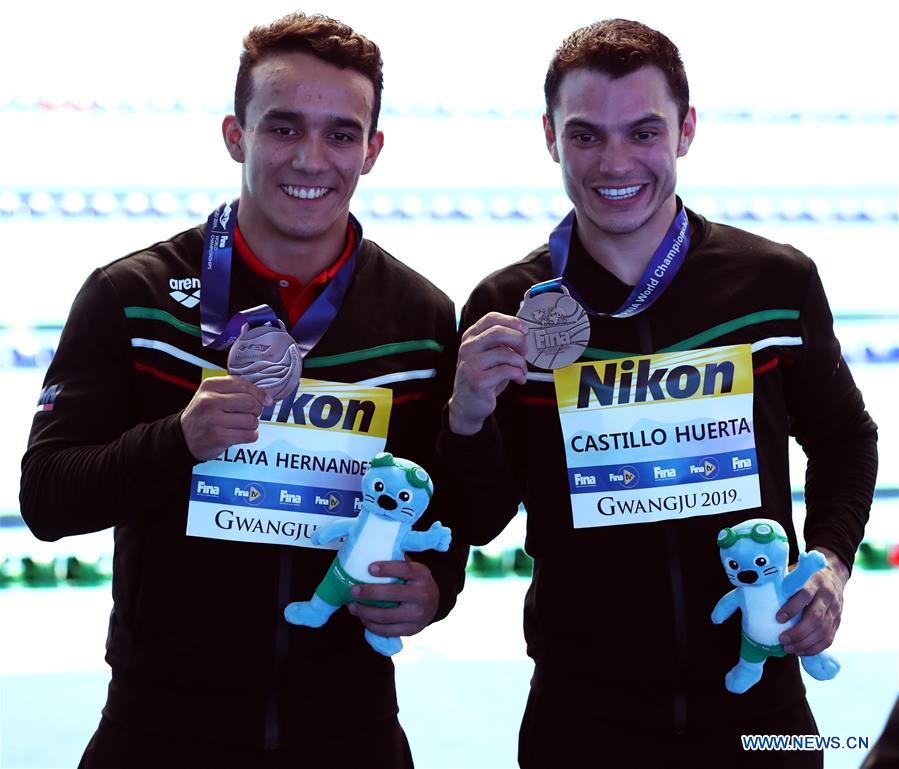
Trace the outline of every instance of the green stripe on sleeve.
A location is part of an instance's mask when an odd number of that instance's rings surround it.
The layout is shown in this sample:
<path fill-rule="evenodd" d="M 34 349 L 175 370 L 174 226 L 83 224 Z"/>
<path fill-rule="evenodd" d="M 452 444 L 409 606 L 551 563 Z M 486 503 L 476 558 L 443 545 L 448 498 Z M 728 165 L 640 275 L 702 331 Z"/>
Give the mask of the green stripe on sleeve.
<path fill-rule="evenodd" d="M 340 365 L 401 353 L 424 350 L 443 351 L 444 346 L 433 339 L 422 339 L 403 342 L 391 343 L 370 348 L 334 355 L 308 358 L 303 361 L 304 369 Z"/>
<path fill-rule="evenodd" d="M 689 350 L 738 329 L 772 320 L 797 320 L 801 314 L 799 310 L 776 309 L 756 312 L 725 322 L 668 347 L 660 348 L 656 353 L 676 352 Z M 587 347 L 579 360 L 605 360 L 637 356 L 641 353 L 615 351 L 598 348 Z"/>
<path fill-rule="evenodd" d="M 694 347 L 738 329 L 759 323 L 774 320 L 795 320 L 799 318 L 800 310 L 792 310 L 780 309 L 755 312 L 718 325 L 685 340 L 665 348 L 661 348 L 658 352 L 673 352 L 693 349 Z"/>
<path fill-rule="evenodd" d="M 158 320 L 167 323 L 180 331 L 196 337 L 201 337 L 201 332 L 200 327 L 192 324 L 187 323 L 176 318 L 169 313 L 160 309 L 136 306 L 130 306 L 123 308 L 126 318 Z"/>

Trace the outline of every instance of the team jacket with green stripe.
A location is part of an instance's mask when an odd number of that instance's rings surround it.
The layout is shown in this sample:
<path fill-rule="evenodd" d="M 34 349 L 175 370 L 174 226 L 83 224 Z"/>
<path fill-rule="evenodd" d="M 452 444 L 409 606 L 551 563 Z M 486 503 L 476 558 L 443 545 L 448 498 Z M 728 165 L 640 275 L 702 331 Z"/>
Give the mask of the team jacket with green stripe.
<path fill-rule="evenodd" d="M 574 529 L 559 417 L 551 375 L 531 368 L 526 385 L 510 384 L 500 397 L 495 414 L 475 437 L 454 436 L 445 424 L 437 451 L 451 477 L 467 478 L 466 497 L 476 500 L 459 532 L 475 545 L 491 540 L 503 529 L 523 500 L 527 513 L 526 551 L 535 559 L 534 577 L 525 602 L 525 630 L 528 652 L 536 663 L 535 684 L 606 721 L 631 723 L 662 732 L 702 731 L 755 712 L 767 712 L 804 694 L 795 657 L 768 660 L 763 681 L 738 698 L 724 690 L 724 675 L 736 662 L 741 639 L 738 617 L 717 628 L 708 617 L 717 600 L 731 588 L 722 570 L 715 539 L 719 530 L 750 517 L 778 519 L 789 532 L 793 561 L 797 556 L 788 467 L 788 437 L 793 434 L 808 454 L 804 535 L 807 543 L 831 548 L 851 567 L 871 503 L 876 471 L 876 430 L 842 357 L 823 290 L 814 264 L 797 250 L 690 214 L 692 241 L 687 257 L 669 288 L 649 309 L 631 319 L 591 318 L 591 342 L 581 361 L 736 344 L 752 344 L 754 375 L 753 413 L 762 508 L 661 522 Z M 462 312 L 461 332 L 490 310 L 514 315 L 527 288 L 552 277 L 548 249 L 544 245 L 521 261 L 489 276 L 476 288 Z M 566 271 L 567 279 L 594 309 L 611 313 L 631 291 L 574 244 Z"/>
<path fill-rule="evenodd" d="M 138 729 L 247 746 L 272 748 L 300 743 L 312 734 L 345 731 L 348 718 L 376 719 L 396 713 L 392 662 L 367 647 L 358 620 L 342 610 L 322 629 L 293 628 L 284 621 L 281 610 L 288 601 L 308 598 L 328 568 L 334 551 L 197 538 L 184 535 L 193 459 L 185 444 L 178 417 L 197 389 L 204 365 L 225 368 L 227 353 L 202 347 L 196 293 L 203 242 L 202 226 L 95 270 L 77 296 L 46 378 L 44 392 L 56 393 L 51 409 L 37 412 L 23 466 L 20 501 L 24 519 L 39 538 L 48 539 L 115 527 L 113 599 L 106 654 L 113 673 L 105 715 Z M 433 285 L 369 241 L 364 241 L 342 306 L 333 323 L 305 360 L 304 377 L 339 382 L 365 382 L 393 389 L 387 450 L 431 468 L 441 409 L 447 397 L 455 354 L 455 317 L 451 301 Z M 230 297 L 230 312 L 266 303 L 287 320 L 277 287 L 234 259 Z M 448 554 L 422 553 L 441 589 L 440 618 L 449 611 L 463 582 L 467 548 L 459 542 Z M 435 477 L 437 492 L 427 515 L 454 524 L 440 502 L 440 481 Z"/>

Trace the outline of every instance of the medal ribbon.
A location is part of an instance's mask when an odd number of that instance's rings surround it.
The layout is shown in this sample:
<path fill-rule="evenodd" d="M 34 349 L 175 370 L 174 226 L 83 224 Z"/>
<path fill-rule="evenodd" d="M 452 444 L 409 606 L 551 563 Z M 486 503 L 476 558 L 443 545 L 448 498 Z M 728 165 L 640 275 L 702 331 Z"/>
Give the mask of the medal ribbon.
<path fill-rule="evenodd" d="M 615 311 L 608 313 L 595 311 L 580 297 L 573 287 L 563 276 L 568 259 L 576 211 L 571 211 L 551 233 L 549 239 L 550 256 L 553 272 L 558 277 L 534 285 L 529 292 L 530 296 L 550 291 L 557 291 L 564 285 L 576 301 L 592 316 L 621 318 L 631 317 L 648 308 L 668 287 L 682 264 L 690 244 L 689 223 L 685 208 L 681 205 L 675 218 L 652 257 L 643 274 L 623 304 Z"/>
<path fill-rule="evenodd" d="M 202 339 L 203 345 L 217 349 L 226 349 L 236 340 L 244 323 L 248 323 L 253 327 L 269 323 L 274 325 L 278 318 L 270 305 L 259 305 L 236 313 L 228 319 L 228 310 L 234 235 L 237 218 L 238 201 L 224 204 L 209 215 L 204 239 L 200 310 Z M 290 331 L 303 358 L 324 335 L 339 310 L 353 274 L 357 255 L 362 244 L 362 227 L 353 215 L 349 213 L 349 220 L 356 233 L 356 246 L 348 259 Z"/>

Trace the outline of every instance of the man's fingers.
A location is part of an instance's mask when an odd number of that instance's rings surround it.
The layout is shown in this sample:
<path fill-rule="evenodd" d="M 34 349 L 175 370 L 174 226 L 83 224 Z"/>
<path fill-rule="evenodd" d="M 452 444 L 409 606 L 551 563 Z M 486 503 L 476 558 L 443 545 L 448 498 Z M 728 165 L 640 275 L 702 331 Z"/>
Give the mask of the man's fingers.
<path fill-rule="evenodd" d="M 516 366 L 504 364 L 485 369 L 464 372 L 472 389 L 482 393 L 497 394 L 505 388 L 509 381 L 515 381 L 522 385 L 526 380 L 526 373 Z"/>
<path fill-rule="evenodd" d="M 269 394 L 243 377 L 231 376 L 224 376 L 210 377 L 202 381 L 197 393 L 203 392 L 233 395 L 244 394 L 262 406 L 269 405 L 273 402 Z"/>
<path fill-rule="evenodd" d="M 369 567 L 369 573 L 374 576 L 401 579 L 408 583 L 431 579 L 431 573 L 427 566 L 406 556 L 406 560 L 376 561 L 372 562 Z M 398 583 L 382 583 L 382 587 L 390 584 L 394 585 Z M 400 584 L 405 590 L 411 589 Z M 369 585 L 373 587 L 378 585 Z"/>
<path fill-rule="evenodd" d="M 401 603 L 395 607 L 383 607 L 371 606 L 360 603 L 352 603 L 348 605 L 348 611 L 359 619 L 365 627 L 381 635 L 412 635 L 420 631 L 428 618 L 423 607 L 416 603 Z M 381 632 L 387 628 L 391 632 Z M 378 600 L 384 600 L 380 596 Z"/>
<path fill-rule="evenodd" d="M 799 614 L 804 608 L 810 604 L 814 595 L 814 591 L 806 586 L 793 595 L 781 608 L 778 612 L 776 616 L 777 621 L 783 623 Z"/>
<path fill-rule="evenodd" d="M 471 335 L 479 335 L 490 328 L 497 327 L 502 327 L 515 330 L 523 334 L 527 331 L 527 325 L 519 318 L 494 311 L 486 314 L 479 319 L 467 329 L 462 338 Z"/>

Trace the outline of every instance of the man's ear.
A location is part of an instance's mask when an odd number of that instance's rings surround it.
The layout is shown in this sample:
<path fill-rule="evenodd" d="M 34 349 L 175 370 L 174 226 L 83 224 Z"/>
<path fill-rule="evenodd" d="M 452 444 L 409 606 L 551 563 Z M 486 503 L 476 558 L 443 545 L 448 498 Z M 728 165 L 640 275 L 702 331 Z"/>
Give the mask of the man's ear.
<path fill-rule="evenodd" d="M 679 138 L 677 156 L 682 157 L 686 155 L 695 136 L 696 126 L 696 113 L 695 108 L 691 106 L 684 120 Z"/>
<path fill-rule="evenodd" d="M 227 150 L 230 156 L 238 163 L 243 163 L 245 159 L 243 144 L 243 130 L 235 115 L 228 115 L 223 119 L 222 126 L 222 135 Z"/>
<path fill-rule="evenodd" d="M 552 158 L 556 163 L 560 162 L 554 129 L 552 124 L 552 120 L 550 116 L 545 113 L 542 118 L 546 144 L 548 151 Z"/>
<path fill-rule="evenodd" d="M 374 136 L 368 140 L 366 150 L 366 155 L 361 172 L 361 174 L 367 174 L 373 167 L 384 145 L 384 136 L 382 131 L 376 131 Z"/>

